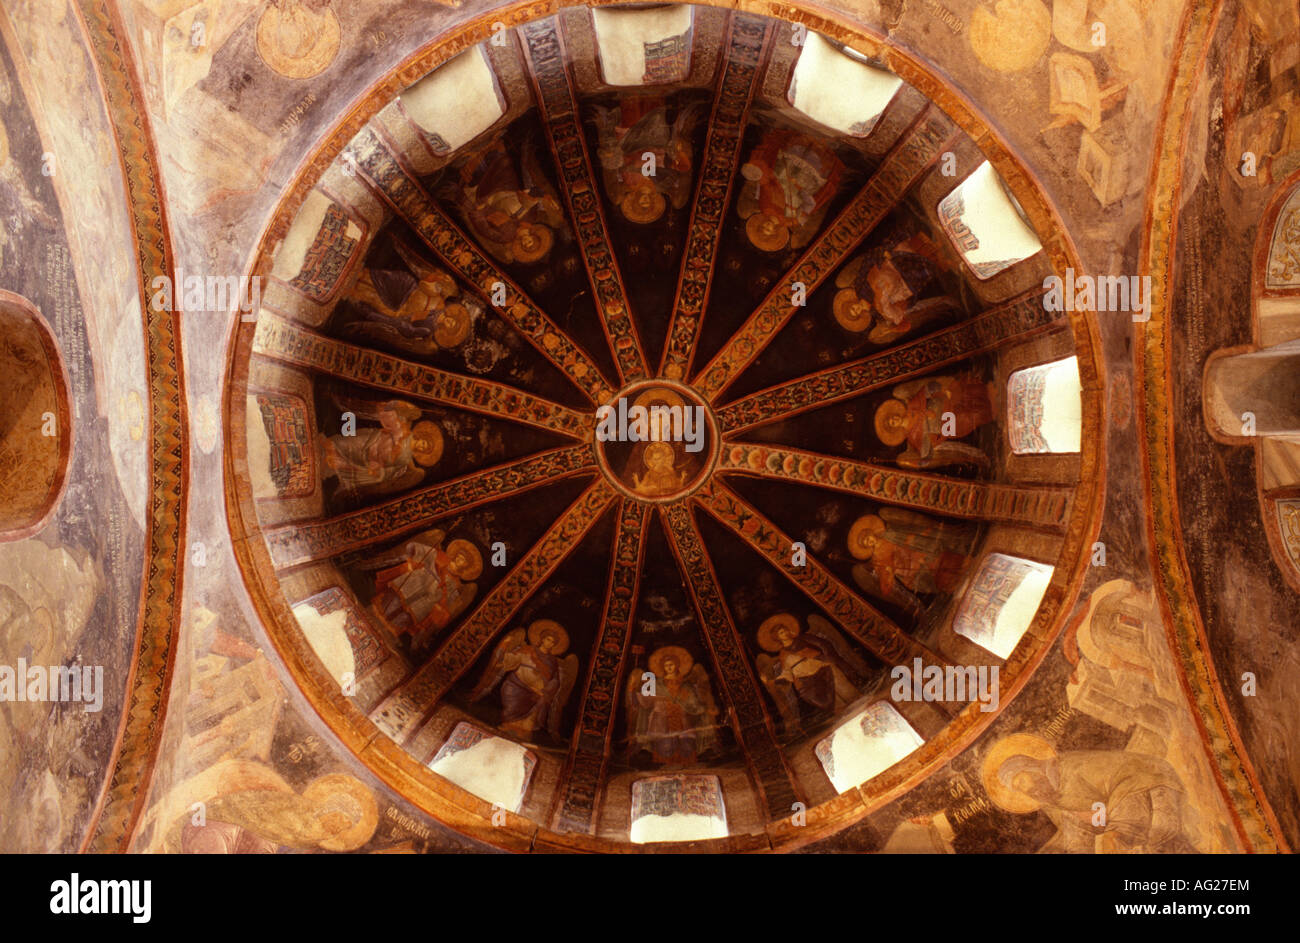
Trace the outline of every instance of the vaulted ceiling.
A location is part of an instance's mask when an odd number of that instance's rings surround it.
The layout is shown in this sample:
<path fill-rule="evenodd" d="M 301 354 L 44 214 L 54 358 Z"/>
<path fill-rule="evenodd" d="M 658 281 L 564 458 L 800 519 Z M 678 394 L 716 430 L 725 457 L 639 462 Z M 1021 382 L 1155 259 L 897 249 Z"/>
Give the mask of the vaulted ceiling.
<path fill-rule="evenodd" d="M 4 189 L 13 226 L 1 259 L 8 383 L 34 404 L 2 441 L 32 464 L 31 488 L 0 490 L 0 582 L 8 581 L 5 657 L 105 665 L 104 711 L 5 714 L 8 801 L 43 811 L 5 847 L 117 850 L 623 850 L 688 847 L 700 850 L 1272 850 L 1297 837 L 1284 681 L 1295 662 L 1291 426 L 1283 414 L 1265 442 L 1222 425 L 1285 396 L 1285 384 L 1234 358 L 1286 343 L 1295 324 L 1285 199 L 1299 142 L 1281 101 L 1300 93 L 1285 9 L 1257 0 L 1214 22 L 1174 4 L 874 4 L 865 12 L 612 3 L 609 7 L 281 2 L 226 5 L 87 0 L 60 6 L 44 39 L 28 3 L 5 12 Z M 1083 849 L 1059 813 L 1111 773 L 1180 795 L 1177 834 L 1129 833 Z M 1264 605 L 1280 626 L 1271 665 L 1228 653 L 1255 636 L 1229 610 Z M 1215 581 L 1203 557 L 1223 534 L 1264 576 Z M 79 106 L 37 69 L 58 54 L 92 97 Z M 1151 30 L 1168 40 L 1155 82 L 1132 62 L 1133 45 Z M 1216 671 L 1263 681 L 1269 705 L 1221 685 Z M 1246 260 L 1220 287 L 1202 275 L 1216 252 Z M 1207 494 L 1256 521 L 1253 536 L 1204 504 Z M 1265 64 L 1246 76 L 1217 60 L 1230 46 Z M 1226 168 L 1191 194 L 1183 164 Z M 213 827 L 185 825 L 191 802 L 208 802 Z M 94 174 L 41 173 L 48 155 Z M 1213 51 L 1212 79 L 1192 80 L 1204 49 Z M 59 575 L 38 587 L 22 580 L 38 566 Z M 1216 206 L 1237 228 L 1213 235 Z M 42 266 L 68 281 L 40 288 Z M 1236 101 L 1220 121 L 1211 98 Z"/>

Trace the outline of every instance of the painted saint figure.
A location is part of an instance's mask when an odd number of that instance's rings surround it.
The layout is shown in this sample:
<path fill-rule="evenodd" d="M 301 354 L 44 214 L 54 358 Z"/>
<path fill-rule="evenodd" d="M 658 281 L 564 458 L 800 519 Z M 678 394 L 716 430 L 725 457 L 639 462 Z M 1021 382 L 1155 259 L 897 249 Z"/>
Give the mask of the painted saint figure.
<path fill-rule="evenodd" d="M 517 161 L 500 141 L 495 141 L 467 159 L 460 167 L 458 187 L 453 187 L 448 195 L 459 204 L 468 224 L 483 245 L 497 258 L 505 263 L 534 264 L 546 259 L 554 244 L 558 233 L 565 225 L 558 194 L 544 174 L 530 143 L 525 141 Z"/>
<path fill-rule="evenodd" d="M 867 674 L 867 666 L 852 650 L 840 634 L 822 617 L 813 615 L 808 618 L 808 631 L 802 632 L 798 618 L 788 613 L 778 613 L 765 620 L 758 629 L 758 643 L 766 653 L 756 657 L 760 679 L 778 706 L 787 735 L 801 730 L 800 701 L 819 714 L 837 714 L 858 696 L 857 686 Z"/>
<path fill-rule="evenodd" d="M 895 387 L 892 397 L 878 407 L 874 419 L 875 433 L 885 446 L 908 445 L 897 460 L 900 466 L 911 468 L 926 468 L 965 463 L 988 467 L 989 457 L 979 448 L 952 440 L 963 438 L 994 419 L 991 386 L 972 374 L 918 379 Z"/>
<path fill-rule="evenodd" d="M 853 567 L 854 580 L 868 593 L 901 606 L 918 616 L 924 607 L 919 596 L 954 592 L 969 563 L 969 534 L 910 511 L 894 508 L 882 508 L 878 514 L 863 515 L 854 522 L 848 535 L 848 549 L 855 558 L 862 561 Z"/>
<path fill-rule="evenodd" d="M 828 147 L 805 135 L 790 130 L 774 130 L 766 133 L 740 170 L 744 180 L 737 207 L 740 217 L 746 221 L 745 232 L 752 245 L 765 252 L 799 249 L 808 243 L 820 225 L 844 173 L 844 166 Z"/>
<path fill-rule="evenodd" d="M 675 209 L 682 209 L 691 196 L 693 156 L 689 135 L 699 116 L 699 106 L 689 106 L 672 114 L 662 98 L 625 98 L 613 109 L 595 108 L 599 146 L 597 151 L 607 195 L 628 221 L 639 224 L 649 224 L 661 218 L 670 204 Z"/>
<path fill-rule="evenodd" d="M 562 657 L 570 644 L 567 632 L 557 623 L 547 618 L 532 622 L 526 632 L 521 628 L 508 633 L 495 649 L 488 667 L 470 697 L 471 702 L 480 700 L 499 686 L 502 731 L 524 740 L 531 740 L 536 730 L 544 729 L 557 741 L 562 740 L 560 725 L 563 710 L 572 691 L 578 668 L 577 655 Z"/>
<path fill-rule="evenodd" d="M 835 282 L 839 290 L 834 298 L 832 309 L 837 323 L 847 331 L 858 333 L 869 330 L 868 340 L 880 344 L 888 343 L 941 316 L 957 312 L 959 308 L 955 301 L 944 294 L 938 279 L 944 266 L 936 248 L 924 234 L 918 233 L 889 247 L 876 247 L 853 260 L 838 275 Z"/>
<path fill-rule="evenodd" d="M 413 353 L 426 355 L 461 345 L 469 337 L 474 319 L 482 313 L 482 305 L 467 296 L 461 296 L 456 282 L 446 271 L 425 262 L 398 238 L 393 246 L 411 271 L 363 267 L 348 297 L 355 305 L 361 316 L 344 327 L 347 334 L 389 343 Z"/>
<path fill-rule="evenodd" d="M 400 400 L 389 400 L 378 403 L 358 403 L 347 409 L 359 420 L 375 421 L 380 425 L 355 428 L 354 434 L 336 434 L 323 439 L 324 465 L 338 481 L 340 492 L 353 495 L 388 494 L 413 486 L 425 478 L 427 467 L 436 464 L 442 454 L 444 444 L 441 429 L 432 421 L 418 421 L 422 412 L 413 404 Z"/>
<path fill-rule="evenodd" d="M 422 646 L 428 637 L 444 628 L 471 603 L 477 592 L 476 580 L 482 571 L 482 557 L 474 544 L 464 539 L 454 539 L 444 547 L 445 531 L 435 529 L 419 535 L 407 542 L 399 556 L 380 559 L 368 565 L 366 569 L 376 569 L 376 594 L 371 604 L 373 611 L 397 636 L 410 635 L 414 646 Z"/>
<path fill-rule="evenodd" d="M 680 438 L 676 438 L 670 414 L 655 407 L 676 407 L 682 416 L 690 407 L 682 396 L 670 389 L 656 387 L 639 394 L 632 406 L 646 408 L 650 426 L 646 433 L 646 440 L 636 443 L 624 468 L 622 478 L 636 494 L 651 498 L 670 495 L 682 490 L 696 475 L 701 465 L 700 453 L 689 453 Z"/>
<path fill-rule="evenodd" d="M 629 756 L 633 756 L 648 750 L 658 764 L 689 764 L 718 745 L 716 732 L 718 713 L 706 671 L 680 646 L 664 646 L 653 652 L 648 659 L 649 671 L 654 678 L 645 678 L 646 670 L 638 667 L 629 675 L 626 692 Z"/>
<path fill-rule="evenodd" d="M 1058 831 L 1039 851 L 1043 853 L 1198 853 L 1189 837 L 1185 789 L 1175 769 L 1163 758 L 1127 750 L 1062 752 L 1058 755 L 1053 747 L 1041 738 L 1022 734 L 1009 737 L 995 745 L 984 762 L 983 780 L 991 798 L 999 807 L 1020 813 L 1042 810 Z M 1098 823 L 1096 815 L 1099 803 L 1106 811 L 1104 822 Z M 1013 743 L 1024 743 L 1025 753 L 1012 753 Z"/>

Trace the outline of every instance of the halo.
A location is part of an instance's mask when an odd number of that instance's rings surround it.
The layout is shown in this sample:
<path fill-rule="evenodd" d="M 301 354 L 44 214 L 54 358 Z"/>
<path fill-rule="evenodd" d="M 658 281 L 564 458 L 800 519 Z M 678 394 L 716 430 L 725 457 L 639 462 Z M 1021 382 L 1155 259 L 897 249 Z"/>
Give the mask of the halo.
<path fill-rule="evenodd" d="M 477 547 L 470 541 L 463 539 L 457 539 L 452 541 L 447 545 L 446 552 L 449 557 L 453 557 L 462 552 L 468 557 L 470 561 L 465 570 L 459 577 L 464 580 L 474 580 L 482 573 L 482 562 L 481 555 Z"/>
<path fill-rule="evenodd" d="M 1024 755 L 1037 759 L 1055 758 L 1057 754 L 1053 746 L 1043 738 L 1032 734 L 1018 733 L 1007 736 L 993 745 L 985 759 L 980 772 L 982 781 L 992 803 L 1005 810 L 1016 813 L 1029 813 L 1039 808 L 1039 802 L 1001 782 L 998 774 L 1003 764 L 1014 755 Z"/>
<path fill-rule="evenodd" d="M 337 57 L 341 40 L 341 27 L 336 14 L 328 8 L 321 15 L 299 7 L 284 11 L 271 4 L 263 13 L 256 28 L 258 54 L 271 69 L 283 76 L 296 79 L 310 78 L 323 72 Z"/>
<path fill-rule="evenodd" d="M 302 796 L 312 804 L 318 823 L 327 815 L 343 815 L 352 823 L 340 832 L 319 842 L 321 848 L 332 851 L 352 851 L 362 846 L 374 834 L 378 821 L 378 810 L 374 795 L 360 781 L 348 774 L 337 773 L 322 776 L 312 781 L 303 791 Z"/>
<path fill-rule="evenodd" d="M 423 467 L 428 467 L 437 463 L 444 451 L 444 438 L 440 428 L 435 422 L 424 420 L 415 424 L 411 429 L 412 453 L 415 461 Z M 416 449 L 414 444 L 417 439 L 426 439 L 429 444 L 427 449 Z"/>
<path fill-rule="evenodd" d="M 752 244 L 761 251 L 770 252 L 775 252 L 785 248 L 790 239 L 790 232 L 784 220 L 772 214 L 764 213 L 756 213 L 750 216 L 746 224 L 746 234 Z M 765 220 L 771 220 L 777 224 L 777 229 L 772 235 L 765 235 L 760 228 Z"/>
<path fill-rule="evenodd" d="M 542 635 L 547 632 L 554 633 L 556 637 L 556 645 L 550 654 L 557 656 L 563 654 L 569 646 L 569 638 L 566 631 L 558 622 L 548 619 L 540 619 L 533 622 L 528 628 L 527 637 L 529 643 L 535 646 L 539 646 Z"/>
<path fill-rule="evenodd" d="M 844 329 L 854 333 L 859 333 L 865 330 L 872 324 L 873 314 L 870 303 L 861 298 L 853 287 L 846 287 L 837 292 L 834 298 L 832 308 L 835 319 Z M 859 302 L 867 303 L 868 311 L 864 314 L 855 314 L 850 310 L 853 305 Z"/>
<path fill-rule="evenodd" d="M 633 407 L 643 406 L 656 400 L 660 400 L 671 406 L 679 406 L 685 408 L 687 404 L 682 396 L 670 388 L 657 386 L 643 392 L 637 396 L 633 403 Z"/>
<path fill-rule="evenodd" d="M 788 613 L 778 613 L 767 618 L 760 626 L 757 632 L 757 638 L 761 647 L 768 652 L 779 652 L 782 647 L 776 636 L 776 630 L 784 625 L 795 637 L 801 633 L 799 621 L 792 615 Z"/>
<path fill-rule="evenodd" d="M 453 347 L 463 343 L 468 336 L 470 328 L 470 317 L 468 309 L 464 305 L 453 303 L 445 306 L 435 322 L 434 338 L 440 347 Z"/>
<path fill-rule="evenodd" d="M 848 549 L 855 559 L 864 560 L 870 558 L 875 548 L 867 545 L 865 538 L 874 537 L 884 532 L 886 528 L 884 522 L 878 515 L 868 514 L 857 519 L 851 527 L 848 537 Z"/>
<path fill-rule="evenodd" d="M 522 222 L 518 224 L 515 236 L 511 244 L 511 249 L 516 261 L 525 264 L 537 262 L 549 253 L 554 243 L 554 235 L 548 227 L 526 222 Z M 538 246 L 532 250 L 525 250 L 521 243 L 522 235 L 527 232 L 531 232 L 535 234 L 538 240 Z"/>
<path fill-rule="evenodd" d="M 636 187 L 629 190 L 620 201 L 620 209 L 623 214 L 630 222 L 638 224 L 647 224 L 655 222 L 664 214 L 668 203 L 661 192 L 652 185 L 647 187 Z M 644 208 L 636 201 L 639 194 L 647 191 L 652 194 L 653 200 L 648 208 Z"/>
<path fill-rule="evenodd" d="M 670 657 L 677 661 L 679 677 L 686 677 L 694 667 L 694 659 L 685 649 L 679 646 L 664 646 L 652 653 L 648 660 L 650 670 L 657 679 L 664 677 L 663 662 Z"/>
<path fill-rule="evenodd" d="M 895 416 L 904 417 L 909 413 L 906 404 L 894 397 L 882 403 L 877 409 L 874 419 L 874 426 L 877 437 L 884 445 L 892 447 L 899 445 L 907 438 L 907 429 L 889 429 L 888 420 Z"/>

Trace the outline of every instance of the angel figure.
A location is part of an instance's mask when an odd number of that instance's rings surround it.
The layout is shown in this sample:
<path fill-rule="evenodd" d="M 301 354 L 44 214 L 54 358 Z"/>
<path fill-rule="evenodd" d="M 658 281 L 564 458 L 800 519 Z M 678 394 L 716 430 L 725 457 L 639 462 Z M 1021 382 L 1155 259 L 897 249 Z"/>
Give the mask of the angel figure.
<path fill-rule="evenodd" d="M 990 459 L 981 449 L 952 440 L 965 437 L 981 426 L 994 420 L 991 386 L 972 374 L 917 379 L 894 387 L 893 396 L 877 408 L 874 421 L 876 435 L 885 446 L 908 445 L 897 459 L 899 466 L 918 469 L 965 463 L 987 468 Z"/>
<path fill-rule="evenodd" d="M 960 310 L 955 301 L 943 293 L 937 279 L 944 267 L 937 250 L 924 234 L 918 233 L 905 240 L 896 242 L 891 248 L 877 247 L 856 258 L 838 274 L 835 283 L 839 290 L 833 299 L 832 312 L 838 324 L 847 331 L 858 333 L 869 330 L 868 339 L 877 344 L 888 343 L 939 317 Z"/>
<path fill-rule="evenodd" d="M 565 225 L 558 194 L 543 172 L 530 142 L 523 143 L 518 161 L 499 140 L 469 157 L 460 167 L 459 186 L 449 194 L 460 206 L 468 224 L 485 247 L 497 258 L 505 263 L 534 264 L 546 258 L 554 245 L 557 233 Z"/>
<path fill-rule="evenodd" d="M 648 750 L 656 764 L 689 764 L 717 745 L 716 727 L 719 710 L 714 700 L 707 673 L 686 650 L 678 646 L 662 646 L 650 655 L 648 661 L 651 678 L 644 678 L 645 669 L 638 667 L 629 675 L 626 692 L 629 756 Z"/>
<path fill-rule="evenodd" d="M 461 297 L 455 281 L 447 272 L 426 262 L 400 239 L 394 241 L 395 250 L 411 271 L 363 268 L 348 297 L 355 303 L 361 317 L 344 327 L 348 334 L 389 343 L 415 354 L 428 355 L 463 344 L 469 336 L 474 319 L 482 313 L 482 306 L 468 297 Z"/>
<path fill-rule="evenodd" d="M 924 609 L 919 595 L 954 592 L 969 563 L 970 536 L 968 531 L 947 526 L 917 513 L 897 508 L 882 508 L 878 514 L 868 514 L 857 519 L 849 530 L 848 548 L 853 557 L 861 561 L 852 568 L 854 579 L 863 590 L 877 597 L 900 605 L 916 616 Z"/>
<path fill-rule="evenodd" d="M 798 249 L 807 244 L 820 226 L 844 172 L 843 165 L 828 147 L 804 135 L 789 130 L 773 130 L 766 134 L 740 170 L 745 181 L 737 205 L 739 216 L 746 221 L 745 232 L 752 245 L 764 252 Z"/>
<path fill-rule="evenodd" d="M 353 413 L 357 419 L 376 422 L 378 426 L 367 426 L 350 430 L 352 434 L 336 434 L 323 439 L 324 465 L 338 481 L 340 492 L 355 495 L 387 494 L 407 489 L 423 480 L 427 468 L 437 463 L 443 453 L 444 441 L 440 427 L 432 421 L 418 421 L 422 414 L 418 407 L 401 399 L 378 402 L 340 403 L 344 411 Z"/>
<path fill-rule="evenodd" d="M 446 531 L 436 529 L 417 535 L 406 543 L 399 553 L 372 560 L 363 569 L 376 570 L 376 594 L 370 606 L 379 618 L 396 636 L 411 635 L 415 646 L 420 646 L 432 634 L 444 628 L 473 601 L 477 588 L 475 581 L 482 572 L 482 557 L 477 547 L 466 539 L 454 539 L 444 547 Z"/>
<path fill-rule="evenodd" d="M 789 613 L 777 613 L 760 624 L 757 635 L 759 645 L 766 653 L 756 657 L 760 679 L 777 705 L 787 734 L 793 734 L 801 728 L 800 701 L 819 713 L 837 714 L 858 696 L 857 686 L 868 673 L 867 666 L 829 622 L 818 615 L 809 615 L 807 632 L 801 632 L 799 620 Z"/>
<path fill-rule="evenodd" d="M 670 111 L 662 98 L 628 98 L 612 109 L 595 108 L 599 160 L 608 197 L 628 221 L 639 224 L 649 224 L 661 218 L 670 204 L 675 209 L 682 209 L 691 196 L 693 155 L 689 136 L 700 115 L 700 105 L 680 109 L 669 124 Z"/>
<path fill-rule="evenodd" d="M 499 686 L 502 709 L 502 730 L 522 740 L 530 740 L 538 728 L 546 729 L 555 740 L 561 740 L 560 723 L 564 708 L 572 691 L 578 670 L 577 655 L 562 656 L 570 644 L 568 634 L 558 623 L 548 619 L 533 621 L 526 632 L 522 628 L 511 631 L 496 647 L 488 667 L 470 697 L 471 702 L 480 700 Z"/>

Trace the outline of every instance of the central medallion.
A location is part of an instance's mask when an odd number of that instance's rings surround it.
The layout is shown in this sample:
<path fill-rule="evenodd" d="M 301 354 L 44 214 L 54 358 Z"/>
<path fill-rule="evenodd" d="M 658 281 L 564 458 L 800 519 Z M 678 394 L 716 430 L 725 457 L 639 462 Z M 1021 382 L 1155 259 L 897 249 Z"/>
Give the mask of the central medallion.
<path fill-rule="evenodd" d="M 721 442 L 713 413 L 693 389 L 668 379 L 639 381 L 627 387 L 595 412 L 595 445 L 600 467 L 610 482 L 623 493 L 640 501 L 669 502 L 681 499 L 701 487 L 715 468 Z"/>

